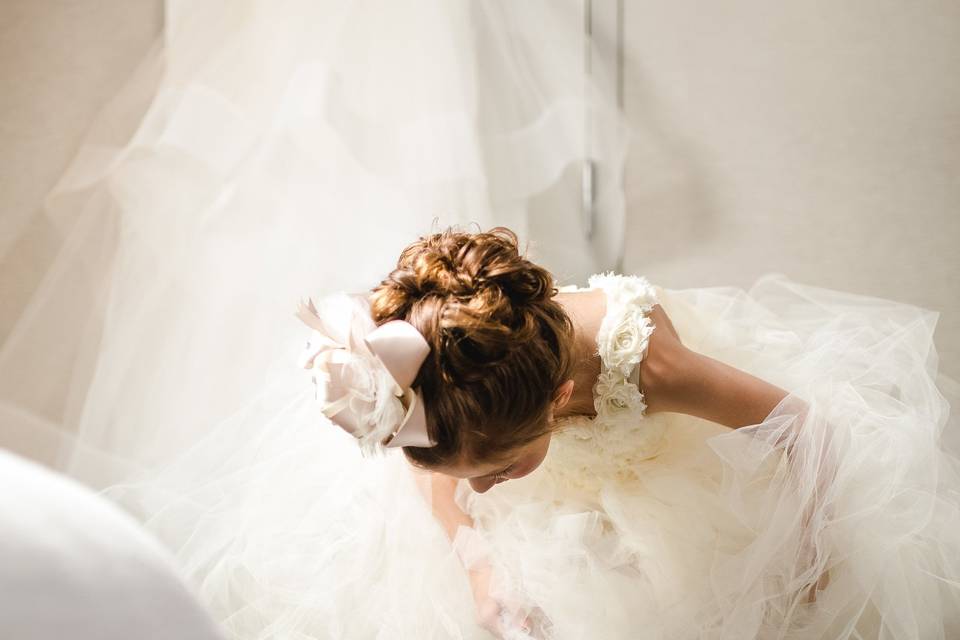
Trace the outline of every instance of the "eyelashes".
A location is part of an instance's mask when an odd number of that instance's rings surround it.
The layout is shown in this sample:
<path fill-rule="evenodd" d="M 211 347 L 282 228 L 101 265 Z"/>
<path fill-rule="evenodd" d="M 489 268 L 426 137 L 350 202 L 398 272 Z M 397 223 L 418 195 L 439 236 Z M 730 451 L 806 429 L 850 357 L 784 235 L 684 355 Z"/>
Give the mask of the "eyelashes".
<path fill-rule="evenodd" d="M 494 477 L 494 481 L 496 482 L 502 479 L 506 480 L 505 474 L 509 473 L 514 467 L 516 463 L 513 463 L 506 468 L 502 471 L 495 474 Z"/>

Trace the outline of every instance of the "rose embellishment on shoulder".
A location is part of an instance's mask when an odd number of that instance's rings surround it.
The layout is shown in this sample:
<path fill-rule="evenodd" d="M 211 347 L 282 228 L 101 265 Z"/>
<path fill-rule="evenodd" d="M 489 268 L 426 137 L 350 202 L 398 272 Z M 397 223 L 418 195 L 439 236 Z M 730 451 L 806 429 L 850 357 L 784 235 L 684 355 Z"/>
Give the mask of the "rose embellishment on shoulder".
<path fill-rule="evenodd" d="M 594 389 L 595 393 L 594 405 L 597 415 L 597 419 L 604 423 L 614 423 L 624 420 L 634 419 L 646 409 L 646 405 L 642 393 L 632 384 L 627 381 L 619 370 L 611 369 L 599 375 Z"/>
<path fill-rule="evenodd" d="M 635 366 L 639 364 L 643 358 L 649 338 L 653 331 L 654 327 L 645 314 L 643 309 L 630 307 L 626 309 L 617 322 L 605 335 L 602 347 L 607 355 L 607 363 L 610 367 L 619 369 L 623 376 L 629 376 Z"/>
<path fill-rule="evenodd" d="M 615 274 L 611 272 L 590 277 L 590 287 L 601 288 L 606 292 L 608 308 L 597 337 L 598 350 L 602 363 L 602 371 L 594 388 L 595 406 L 599 422 L 615 422 L 623 418 L 635 418 L 643 415 L 646 406 L 642 392 L 629 378 L 645 356 L 650 339 L 655 327 L 648 315 L 657 301 L 656 291 L 645 278 Z"/>

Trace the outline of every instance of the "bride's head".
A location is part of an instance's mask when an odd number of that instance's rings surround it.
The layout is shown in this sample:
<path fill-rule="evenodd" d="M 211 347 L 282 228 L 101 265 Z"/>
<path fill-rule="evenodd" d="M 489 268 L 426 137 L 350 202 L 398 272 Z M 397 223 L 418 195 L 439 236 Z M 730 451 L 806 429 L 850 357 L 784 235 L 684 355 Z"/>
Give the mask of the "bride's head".
<path fill-rule="evenodd" d="M 573 389 L 573 324 L 563 308 L 552 297 L 557 293 L 551 273 L 522 256 L 515 233 L 500 226 L 487 232 L 471 233 L 448 230 L 421 238 L 404 249 L 395 268 L 370 295 L 372 317 L 379 326 L 391 320 L 406 320 L 422 334 L 431 348 L 413 383 L 423 398 L 429 437 L 437 444 L 429 447 L 405 446 L 402 450 L 413 465 L 469 479 L 475 490 L 484 491 L 497 482 L 526 475 L 538 466 L 546 454 L 553 422 L 553 411 L 566 403 Z"/>

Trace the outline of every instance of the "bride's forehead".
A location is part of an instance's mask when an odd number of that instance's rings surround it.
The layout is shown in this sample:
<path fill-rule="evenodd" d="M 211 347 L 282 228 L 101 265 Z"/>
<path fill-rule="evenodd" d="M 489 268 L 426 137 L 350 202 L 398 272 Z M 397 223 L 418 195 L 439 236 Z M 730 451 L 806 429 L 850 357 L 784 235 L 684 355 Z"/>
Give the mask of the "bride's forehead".
<path fill-rule="evenodd" d="M 463 479 L 482 477 L 495 474 L 511 464 L 510 460 L 499 462 L 481 462 L 466 460 L 461 458 L 437 468 L 438 472 Z M 515 458 L 519 455 L 523 455 L 524 451 L 517 451 L 511 459 Z"/>
<path fill-rule="evenodd" d="M 451 467 L 447 466 L 440 470 L 443 474 L 463 479 L 467 479 L 483 477 L 488 475 L 492 475 L 498 471 L 501 467 L 492 468 L 482 467 L 467 467 L 463 466 L 459 467 Z"/>

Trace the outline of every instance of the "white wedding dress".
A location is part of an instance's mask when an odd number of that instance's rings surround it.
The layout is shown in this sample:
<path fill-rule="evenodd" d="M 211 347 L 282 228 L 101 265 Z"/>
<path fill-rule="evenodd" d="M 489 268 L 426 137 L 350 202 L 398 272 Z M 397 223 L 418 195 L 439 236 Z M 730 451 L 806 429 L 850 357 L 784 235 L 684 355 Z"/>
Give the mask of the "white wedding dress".
<path fill-rule="evenodd" d="M 482 228 L 505 223 L 527 238 L 536 203 L 546 197 L 558 220 L 576 219 L 582 201 L 550 191 L 588 156 L 595 165 L 602 211 L 597 238 L 623 222 L 622 171 L 630 132 L 615 105 L 584 78 L 581 3 L 537 1 L 169 0 L 164 38 L 99 120 L 43 209 L 39 225 L 58 237 L 43 277 L 0 346 L 0 444 L 25 448 L 124 507 L 174 553 L 185 578 L 231 638 L 482 639 L 463 566 L 488 556 L 495 564 L 495 593 L 537 614 L 540 635 L 553 638 L 878 638 L 894 640 L 960 637 L 959 383 L 938 372 L 934 310 L 802 284 L 772 273 L 750 286 L 667 290 L 634 276 L 600 273 L 582 284 L 605 288 L 610 303 L 598 345 L 606 376 L 595 390 L 602 417 L 564 421 L 541 468 L 479 496 L 462 486 L 456 497 L 478 524 L 450 543 L 424 501 L 401 453 L 363 459 L 353 439 L 321 416 L 310 381 L 295 364 L 306 334 L 292 312 L 301 296 L 370 289 L 389 271 L 403 247 L 432 228 L 474 221 Z M 655 299 L 664 307 L 686 345 L 792 392 L 762 423 L 734 431 L 678 413 L 645 416 L 635 376 L 650 329 L 645 312 Z M 573 265 L 559 261 L 553 268 L 561 285 L 569 283 Z M 609 71 L 594 52 L 594 80 Z M 591 245 L 565 252 L 593 257 Z"/>
<path fill-rule="evenodd" d="M 671 290 L 653 286 L 641 277 L 600 274 L 588 283 L 607 292 L 608 310 L 597 341 L 604 368 L 594 392 L 597 418 L 567 418 L 541 468 L 528 479 L 506 483 L 485 494 L 459 493 L 485 539 L 466 535 L 458 543 L 475 545 L 501 559 L 508 594 L 514 588 L 547 615 L 556 638 L 951 638 L 960 628 L 960 458 L 940 441 L 945 426 L 955 436 L 960 423 L 935 385 L 936 359 L 932 354 L 932 314 L 912 306 L 803 285 L 776 273 L 762 278 L 747 292 L 731 288 Z M 644 352 L 651 322 L 643 314 L 655 300 L 664 307 L 685 344 L 791 391 L 759 424 L 734 430 L 689 416 L 668 413 L 649 416 L 630 376 L 636 374 L 635 354 Z M 941 378 L 955 392 L 955 382 Z"/>
<path fill-rule="evenodd" d="M 960 626 L 960 460 L 940 443 L 950 408 L 934 382 L 931 313 L 908 305 L 807 286 L 771 274 L 747 292 L 720 288 L 671 290 L 655 287 L 642 277 L 598 273 L 588 284 L 606 291 L 607 309 L 597 342 L 604 369 L 594 389 L 597 418 L 564 418 L 542 465 L 533 474 L 478 495 L 461 482 L 456 500 L 477 522 L 474 530 L 461 528 L 452 546 L 431 514 L 400 451 L 363 459 L 354 439 L 322 418 L 311 381 L 293 364 L 269 383 L 281 401 L 221 426 L 160 472 L 105 490 L 107 495 L 135 514 L 176 553 L 188 577 L 218 621 L 236 638 L 480 638 L 464 566 L 490 559 L 494 567 L 493 593 L 516 609 L 535 612 L 537 638 L 952 638 Z M 733 430 L 693 417 L 668 413 L 646 416 L 635 376 L 654 327 L 646 312 L 657 302 L 663 306 L 685 344 L 791 391 L 760 424 Z"/>

